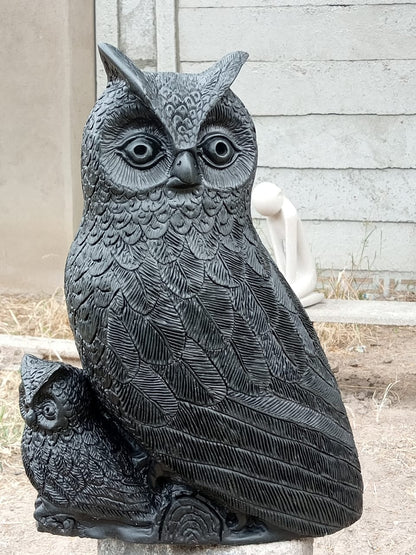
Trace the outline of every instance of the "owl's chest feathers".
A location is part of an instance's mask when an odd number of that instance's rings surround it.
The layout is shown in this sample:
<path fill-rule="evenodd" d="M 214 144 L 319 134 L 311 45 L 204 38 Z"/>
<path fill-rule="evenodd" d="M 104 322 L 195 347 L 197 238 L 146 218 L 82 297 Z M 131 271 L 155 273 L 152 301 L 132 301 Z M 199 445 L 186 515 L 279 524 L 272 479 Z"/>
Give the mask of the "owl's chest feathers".
<path fill-rule="evenodd" d="M 175 205 L 167 201 L 151 202 L 138 206 L 138 201 L 120 204 L 110 200 L 98 210 L 86 213 L 78 236 L 74 243 L 67 267 L 66 278 L 71 320 L 80 340 L 91 342 L 98 332 L 105 344 L 105 331 L 110 312 L 118 311 L 120 294 L 135 312 L 151 319 L 160 310 L 160 318 L 179 318 L 176 308 L 181 301 L 208 295 L 208 291 L 217 298 L 239 285 L 244 279 L 246 264 L 251 265 L 257 274 L 267 273 L 268 262 L 256 252 L 256 237 L 245 200 L 233 194 L 201 197 L 198 205 L 193 198 Z M 186 221 L 186 226 L 178 223 L 181 218 Z"/>
<path fill-rule="evenodd" d="M 251 224 L 245 204 L 238 192 L 233 191 L 222 194 L 209 192 L 198 196 L 189 195 L 170 199 L 166 194 L 140 201 L 136 198 L 120 201 L 109 200 L 106 204 L 96 203 L 91 205 L 91 212 L 86 214 L 80 229 L 80 242 L 84 241 L 83 254 L 90 262 L 92 267 L 96 263 L 102 264 L 104 260 L 118 264 L 126 270 L 135 270 L 141 265 L 151 264 L 164 265 L 178 262 L 185 271 L 189 259 L 202 260 L 212 260 L 223 246 L 235 252 L 241 251 L 244 241 L 243 233 L 246 226 Z"/>

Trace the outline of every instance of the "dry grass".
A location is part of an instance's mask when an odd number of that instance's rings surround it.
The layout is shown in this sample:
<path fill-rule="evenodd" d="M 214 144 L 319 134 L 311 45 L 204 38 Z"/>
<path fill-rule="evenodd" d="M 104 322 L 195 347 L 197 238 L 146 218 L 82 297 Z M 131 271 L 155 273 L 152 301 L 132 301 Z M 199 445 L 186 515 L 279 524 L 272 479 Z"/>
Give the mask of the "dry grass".
<path fill-rule="evenodd" d="M 373 397 L 373 401 L 375 405 L 376 409 L 376 420 L 377 424 L 379 423 L 382 410 L 387 407 L 390 406 L 393 400 L 399 401 L 400 399 L 399 395 L 395 392 L 392 392 L 392 390 L 398 383 L 399 385 L 399 380 L 396 379 L 394 382 L 389 383 L 379 399 L 376 392 L 374 392 Z"/>
<path fill-rule="evenodd" d="M 354 271 L 343 270 L 335 274 L 332 275 L 325 280 L 325 291 L 324 291 L 326 298 L 331 299 L 360 300 L 364 298 L 365 292 L 363 288 L 366 281 L 358 277 Z"/>
<path fill-rule="evenodd" d="M 4 334 L 19 335 L 27 335 L 44 337 L 63 338 L 73 338 L 69 325 L 64 297 L 62 289 L 58 289 L 50 298 L 19 295 L 0 295 L 0 333 Z"/>
<path fill-rule="evenodd" d="M 314 326 L 325 351 L 353 350 L 363 348 L 367 344 L 373 340 L 372 330 L 371 326 L 363 324 L 329 323 L 315 323 Z M 333 299 L 358 300 L 363 299 L 362 281 L 355 276 L 353 272 L 348 272 L 344 270 L 324 281 L 326 286 L 324 291 L 326 298 Z"/>
<path fill-rule="evenodd" d="M 374 341 L 374 337 L 372 327 L 368 325 L 362 324 L 330 323 L 314 323 L 314 327 L 317 333 L 323 348 L 326 352 L 345 350 L 349 351 L 354 350 L 365 350 L 365 346 Z"/>
<path fill-rule="evenodd" d="M 0 295 L 0 333 L 4 334 L 64 338 L 73 338 L 68 322 L 63 292 L 60 290 L 48 298 L 18 295 Z M 20 442 L 23 428 L 23 424 L 18 405 L 18 389 L 20 381 L 20 372 L 3 370 L 0 374 L 0 469 L 6 466 L 13 466 L 20 451 Z"/>
<path fill-rule="evenodd" d="M 414 291 L 408 290 L 410 291 L 399 291 L 394 293 L 394 300 L 398 301 L 411 302 L 416 302 L 416 292 Z"/>
<path fill-rule="evenodd" d="M 18 404 L 18 389 L 20 381 L 20 373 L 13 371 L 0 371 L 0 467 L 16 455 L 20 450 L 20 443 L 23 427 L 23 421 L 20 415 Z"/>

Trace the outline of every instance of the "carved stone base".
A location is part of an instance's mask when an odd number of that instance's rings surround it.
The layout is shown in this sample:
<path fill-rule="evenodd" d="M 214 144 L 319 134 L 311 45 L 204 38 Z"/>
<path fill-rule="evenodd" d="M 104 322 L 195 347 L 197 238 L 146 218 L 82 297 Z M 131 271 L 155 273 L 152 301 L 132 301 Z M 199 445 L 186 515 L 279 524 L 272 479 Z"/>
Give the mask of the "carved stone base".
<path fill-rule="evenodd" d="M 292 541 L 255 545 L 233 546 L 223 546 L 225 545 L 198 547 L 185 547 L 169 545 L 141 545 L 122 542 L 118 540 L 107 539 L 98 541 L 98 555 L 313 555 L 313 539 L 297 540 Z"/>

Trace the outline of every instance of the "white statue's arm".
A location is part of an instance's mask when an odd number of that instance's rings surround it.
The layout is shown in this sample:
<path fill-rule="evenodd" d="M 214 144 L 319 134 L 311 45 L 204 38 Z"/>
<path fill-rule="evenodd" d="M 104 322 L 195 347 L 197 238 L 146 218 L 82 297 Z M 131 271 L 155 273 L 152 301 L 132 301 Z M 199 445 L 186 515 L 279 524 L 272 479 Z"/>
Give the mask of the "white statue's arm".
<path fill-rule="evenodd" d="M 264 182 L 255 187 L 252 197 L 253 205 L 259 213 L 267 217 L 271 240 L 276 262 L 280 270 L 296 294 L 305 306 L 319 302 L 324 296 L 314 292 L 317 280 L 315 264 L 304 235 L 303 228 L 295 207 L 284 195 L 281 189 L 273 183 Z"/>

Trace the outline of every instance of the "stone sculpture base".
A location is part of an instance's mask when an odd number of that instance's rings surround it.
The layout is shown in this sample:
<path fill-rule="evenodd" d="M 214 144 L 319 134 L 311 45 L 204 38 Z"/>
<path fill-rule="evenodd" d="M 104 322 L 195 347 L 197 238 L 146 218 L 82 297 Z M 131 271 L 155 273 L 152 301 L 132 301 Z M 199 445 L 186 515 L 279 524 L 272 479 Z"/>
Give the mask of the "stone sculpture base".
<path fill-rule="evenodd" d="M 290 541 L 264 544 L 237 546 L 227 546 L 221 545 L 215 546 L 193 547 L 185 547 L 170 545 L 153 545 L 133 544 L 112 539 L 98 540 L 98 555 L 313 555 L 313 539 L 296 540 Z"/>

